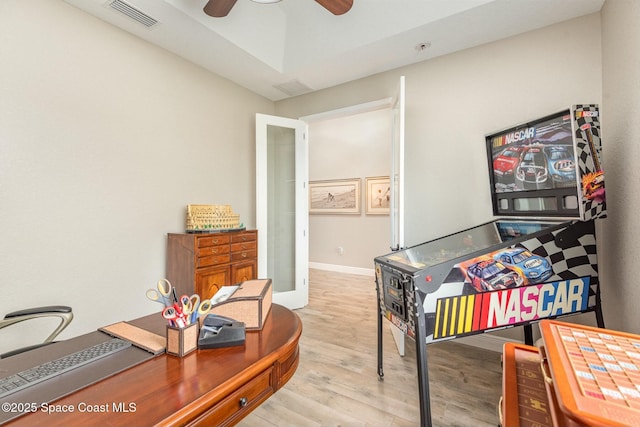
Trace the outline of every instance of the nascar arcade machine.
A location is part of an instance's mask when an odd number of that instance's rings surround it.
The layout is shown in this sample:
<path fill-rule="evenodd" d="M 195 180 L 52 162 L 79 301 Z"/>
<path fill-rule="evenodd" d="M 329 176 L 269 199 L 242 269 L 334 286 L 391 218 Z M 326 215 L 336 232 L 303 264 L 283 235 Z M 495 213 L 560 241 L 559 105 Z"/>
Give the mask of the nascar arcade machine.
<path fill-rule="evenodd" d="M 426 344 L 516 326 L 524 326 L 525 342 L 532 344 L 531 324 L 541 319 L 593 311 L 599 327 L 604 327 L 601 309 L 594 220 L 606 216 L 604 178 L 601 166 L 601 148 L 598 105 L 577 105 L 564 111 L 487 136 L 486 141 L 494 215 L 501 218 L 469 229 L 375 258 L 375 274 L 379 308 L 378 331 L 378 375 L 383 380 L 382 334 L 383 316 L 416 341 L 421 425 L 431 425 Z"/>

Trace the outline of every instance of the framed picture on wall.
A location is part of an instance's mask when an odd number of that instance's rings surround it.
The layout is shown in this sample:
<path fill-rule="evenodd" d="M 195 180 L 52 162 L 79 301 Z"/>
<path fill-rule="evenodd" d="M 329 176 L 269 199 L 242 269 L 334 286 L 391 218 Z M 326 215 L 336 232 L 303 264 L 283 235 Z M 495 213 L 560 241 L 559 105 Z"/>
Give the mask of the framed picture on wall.
<path fill-rule="evenodd" d="M 388 176 L 384 177 L 366 177 L 366 206 L 365 213 L 375 215 L 388 215 L 390 212 L 390 198 L 391 194 L 390 189 L 390 179 Z"/>
<path fill-rule="evenodd" d="M 353 179 L 327 180 L 319 181 L 310 181 L 309 186 L 309 214 L 360 214 L 361 210 L 361 191 L 360 187 L 361 183 L 361 178 L 355 178 Z"/>

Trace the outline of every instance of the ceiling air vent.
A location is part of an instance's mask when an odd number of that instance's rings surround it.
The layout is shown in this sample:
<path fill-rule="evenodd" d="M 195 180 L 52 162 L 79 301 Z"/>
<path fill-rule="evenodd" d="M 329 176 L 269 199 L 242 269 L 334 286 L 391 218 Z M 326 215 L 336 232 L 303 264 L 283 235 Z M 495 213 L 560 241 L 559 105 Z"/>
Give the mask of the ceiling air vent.
<path fill-rule="evenodd" d="M 291 81 L 276 85 L 273 86 L 273 87 L 290 96 L 295 96 L 310 92 L 312 89 L 304 84 L 297 80 L 291 80 Z"/>
<path fill-rule="evenodd" d="M 153 18 L 121 0 L 113 0 L 109 2 L 109 7 L 110 7 L 124 14 L 147 27 L 151 27 L 157 24 L 159 22 Z"/>

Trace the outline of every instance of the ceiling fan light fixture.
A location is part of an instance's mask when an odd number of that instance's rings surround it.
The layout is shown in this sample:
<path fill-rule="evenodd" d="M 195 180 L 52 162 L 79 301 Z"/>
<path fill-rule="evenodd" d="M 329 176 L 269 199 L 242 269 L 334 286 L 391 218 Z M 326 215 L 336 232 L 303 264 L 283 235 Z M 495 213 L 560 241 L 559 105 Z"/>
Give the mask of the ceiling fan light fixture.
<path fill-rule="evenodd" d="M 227 16 L 237 1 L 238 0 L 209 0 L 202 9 L 206 14 L 213 17 L 223 17 Z M 314 0 L 331 13 L 335 15 L 341 15 L 349 11 L 353 5 L 353 0 Z M 282 0 L 252 0 L 253 2 L 261 4 L 272 4 L 280 2 Z"/>

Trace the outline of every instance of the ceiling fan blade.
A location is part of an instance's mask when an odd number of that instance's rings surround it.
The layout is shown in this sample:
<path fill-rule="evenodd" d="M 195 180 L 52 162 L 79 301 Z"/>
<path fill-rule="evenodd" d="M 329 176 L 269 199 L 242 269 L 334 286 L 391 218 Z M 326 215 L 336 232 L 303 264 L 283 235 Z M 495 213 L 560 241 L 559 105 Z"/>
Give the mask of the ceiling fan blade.
<path fill-rule="evenodd" d="M 213 17 L 224 17 L 228 14 L 235 4 L 237 0 L 209 0 L 203 9 L 206 14 Z"/>
<path fill-rule="evenodd" d="M 316 0 L 316 2 L 320 4 L 334 15 L 341 15 L 349 11 L 353 4 L 353 0 Z"/>

